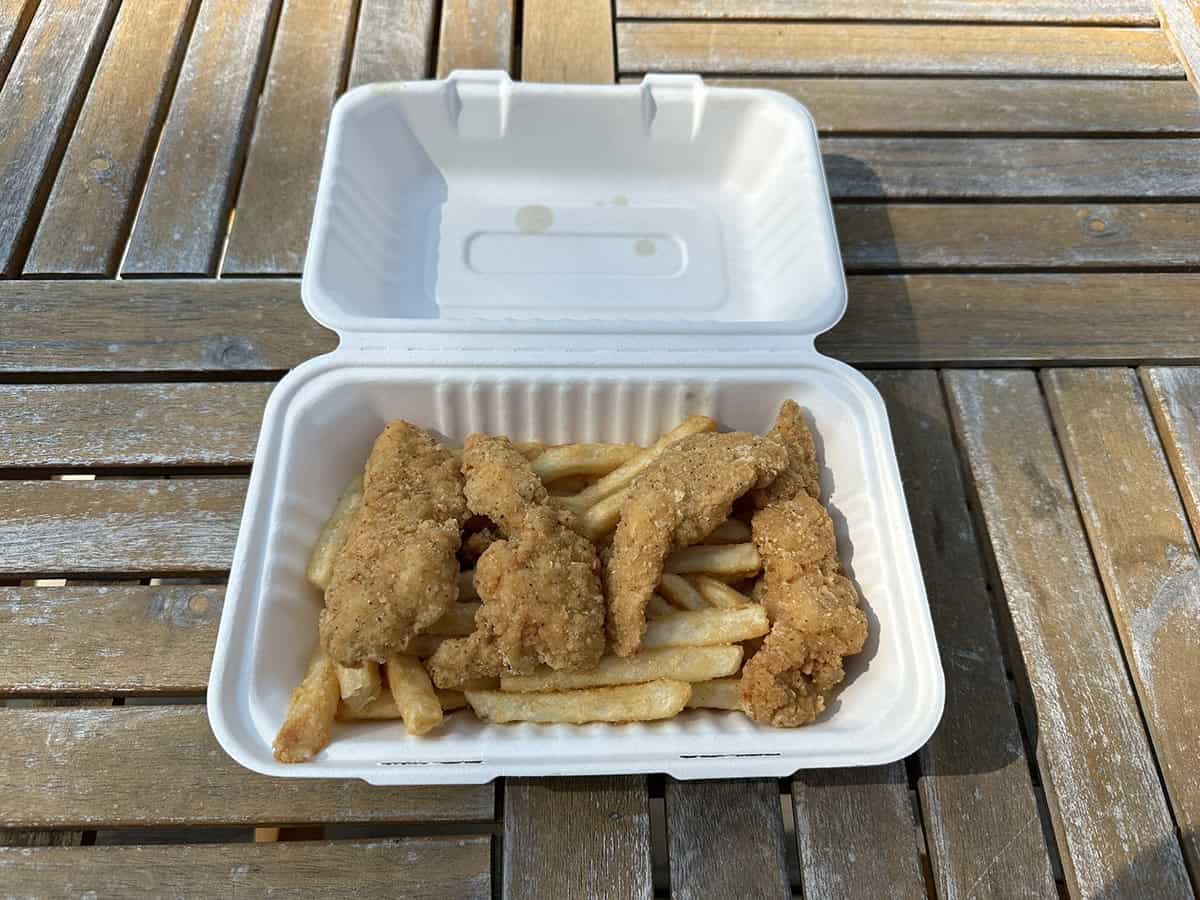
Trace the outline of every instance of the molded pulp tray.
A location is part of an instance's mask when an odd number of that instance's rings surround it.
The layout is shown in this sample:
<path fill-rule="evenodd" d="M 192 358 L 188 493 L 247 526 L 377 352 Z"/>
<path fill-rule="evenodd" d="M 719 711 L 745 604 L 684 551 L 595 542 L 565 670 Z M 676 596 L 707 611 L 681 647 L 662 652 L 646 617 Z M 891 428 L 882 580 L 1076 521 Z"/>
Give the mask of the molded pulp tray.
<path fill-rule="evenodd" d="M 302 290 L 307 310 L 342 337 L 338 350 L 295 369 L 274 390 L 265 414 L 214 659 L 208 702 L 213 731 L 230 756 L 254 771 L 292 777 L 355 777 L 379 784 L 484 782 L 496 776 L 664 772 L 680 778 L 783 776 L 802 768 L 878 764 L 902 758 L 924 743 L 941 717 L 943 679 L 884 407 L 875 389 L 859 373 L 814 351 L 813 338 L 840 318 L 846 292 L 814 127 L 803 107 L 772 92 L 707 88 L 690 76 L 650 76 L 639 86 L 516 85 L 499 73 L 465 72 L 440 82 L 367 86 L 340 99 L 332 120 Z M 691 710 L 672 720 L 612 726 L 487 725 L 456 712 L 432 736 L 409 738 L 399 722 L 337 724 L 331 745 L 306 765 L 275 763 L 270 745 L 315 644 L 322 595 L 303 578 L 307 557 L 325 519 L 387 420 L 404 417 L 459 443 L 474 430 L 548 441 L 649 441 L 690 413 L 710 414 L 727 428 L 764 432 L 789 396 L 806 409 L 817 436 L 824 498 L 832 512 L 844 564 L 861 591 L 871 630 L 865 651 L 847 662 L 847 680 L 817 723 L 788 731 L 758 726 L 739 713 Z"/>

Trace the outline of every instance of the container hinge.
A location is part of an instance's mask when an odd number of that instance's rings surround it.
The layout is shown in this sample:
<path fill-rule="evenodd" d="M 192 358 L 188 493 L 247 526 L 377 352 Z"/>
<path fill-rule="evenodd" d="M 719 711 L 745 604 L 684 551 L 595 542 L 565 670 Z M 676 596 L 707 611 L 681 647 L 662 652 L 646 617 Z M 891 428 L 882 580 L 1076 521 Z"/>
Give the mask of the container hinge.
<path fill-rule="evenodd" d="M 512 88 L 512 83 L 508 74 L 502 71 L 480 70 L 457 70 L 448 75 L 449 88 L 447 99 L 450 115 L 460 139 L 474 141 L 497 141 L 503 138 L 507 128 Z"/>
<path fill-rule="evenodd" d="M 707 95 L 707 89 L 699 75 L 672 75 L 650 74 L 645 76 L 640 88 L 642 99 L 643 126 L 652 141 L 658 143 L 689 143 L 695 140 L 699 132 L 704 113 Z"/>

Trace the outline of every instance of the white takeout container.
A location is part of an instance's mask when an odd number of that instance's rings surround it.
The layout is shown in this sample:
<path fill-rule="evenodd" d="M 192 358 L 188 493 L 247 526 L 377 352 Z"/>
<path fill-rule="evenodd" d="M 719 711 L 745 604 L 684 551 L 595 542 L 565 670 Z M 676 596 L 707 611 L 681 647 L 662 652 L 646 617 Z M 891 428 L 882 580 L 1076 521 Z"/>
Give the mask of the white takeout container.
<path fill-rule="evenodd" d="M 213 663 L 207 704 L 214 733 L 231 757 L 252 770 L 279 776 L 360 778 L 378 784 L 485 782 L 497 776 L 664 772 L 680 778 L 783 776 L 804 768 L 877 764 L 902 758 L 926 742 L 940 718 L 945 687 L 883 402 L 861 374 L 816 352 L 813 338 L 836 323 L 846 306 L 845 285 L 814 123 L 801 105 L 776 92 L 705 87 L 695 76 L 648 76 L 640 86 L 515 85 L 501 72 L 458 72 L 445 81 L 363 86 L 344 95 L 333 112 L 301 290 L 307 311 L 341 336 L 338 350 L 297 367 L 275 389 L 266 408 Z M 669 721 L 620 725 L 488 725 L 456 712 L 431 736 L 411 738 L 398 721 L 338 725 L 331 744 L 307 765 L 283 765 L 272 759 L 271 743 L 317 639 L 321 593 L 305 581 L 305 563 L 321 526 L 387 420 L 406 418 L 458 443 L 474 430 L 547 441 L 649 441 L 690 413 L 708 414 L 728 428 L 766 432 L 784 398 L 795 398 L 812 418 L 822 463 L 822 488 L 837 530 L 840 555 L 862 594 L 871 629 L 866 649 L 848 662 L 846 682 L 817 723 L 791 731 L 763 727 L 734 712 L 689 711 Z"/>

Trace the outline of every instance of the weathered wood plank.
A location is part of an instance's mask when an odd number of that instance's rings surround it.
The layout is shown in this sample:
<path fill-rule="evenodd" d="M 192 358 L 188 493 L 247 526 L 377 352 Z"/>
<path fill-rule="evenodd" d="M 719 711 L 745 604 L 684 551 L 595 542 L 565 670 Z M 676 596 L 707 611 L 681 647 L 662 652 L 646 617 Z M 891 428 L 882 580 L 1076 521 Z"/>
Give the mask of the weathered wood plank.
<path fill-rule="evenodd" d="M 1192 0 L 1153 0 L 1164 32 L 1170 45 L 1182 63 L 1193 86 L 1200 91 L 1200 10 Z"/>
<path fill-rule="evenodd" d="M 956 900 L 973 896 L 1056 897 L 1056 892 L 1016 713 L 1008 689 L 1005 662 L 994 622 L 985 573 L 967 503 L 961 470 L 937 373 L 932 371 L 878 372 L 870 377 L 885 398 L 946 678 L 946 708 L 938 730 L 920 752 L 919 790 L 926 842 L 939 897 Z"/>
<path fill-rule="evenodd" d="M 0 96 L 0 165 L 0 275 L 13 275 L 19 271 L 58 161 L 117 9 L 111 0 L 80 0 L 72 5 L 41 3 L 34 14 Z"/>
<path fill-rule="evenodd" d="M 418 80 L 430 77 L 433 67 L 433 50 L 437 24 L 435 0 L 362 0 L 359 13 L 357 34 L 350 68 L 349 85 L 355 87 L 365 83 L 405 80 Z"/>
<path fill-rule="evenodd" d="M 775 780 L 734 781 L 679 781 L 667 779 L 665 798 L 670 870 L 671 897 L 683 900 L 721 897 L 790 898 L 779 785 Z"/>
<path fill-rule="evenodd" d="M 913 78 L 721 78 L 705 79 L 710 85 L 776 90 L 798 99 L 810 110 L 823 134 L 883 133 L 910 134 L 964 133 L 1159 134 L 1200 132 L 1200 108 L 1190 85 L 1182 81 L 1157 80 Z"/>
<path fill-rule="evenodd" d="M 1045 370 L 1042 379 L 1058 437 L 1125 655 L 1192 871 L 1200 871 L 1200 731 L 1196 728 L 1200 707 L 1200 557 L 1135 372 L 1124 369 Z"/>
<path fill-rule="evenodd" d="M 613 83 L 615 62 L 613 46 L 612 10 L 610 0 L 578 0 L 568 5 L 549 0 L 524 0 L 522 9 L 523 25 L 521 56 L 521 76 L 524 81 L 563 83 Z"/>
<path fill-rule="evenodd" d="M 441 19 L 436 72 L 438 78 L 443 78 L 456 69 L 498 69 L 512 72 L 514 60 L 514 0 L 443 0 L 441 7 Z"/>
<path fill-rule="evenodd" d="M 353 17 L 354 0 L 289 0 L 282 10 L 237 204 L 221 275 L 299 274 L 303 265 L 331 107 L 341 87 L 343 64 Z"/>
<path fill-rule="evenodd" d="M 122 4 L 51 191 L 24 268 L 25 274 L 107 276 L 115 273 L 128 232 L 142 178 L 157 139 L 188 33 L 190 0 L 164 0 L 160 3 Z"/>
<path fill-rule="evenodd" d="M 23 36 L 36 7 L 36 0 L 0 0 L 0 88 L 4 83 Z"/>
<path fill-rule="evenodd" d="M 1083 4 L 1070 0 L 917 0 L 886 0 L 865 4 L 847 3 L 841 0 L 687 0 L 617 0 L 617 15 L 622 18 L 755 19 L 837 19 L 1017 22 L 1158 25 L 1150 0 L 1091 0 Z"/>
<path fill-rule="evenodd" d="M 0 468 L 98 468 L 117 466 L 199 466 L 248 465 L 252 460 L 263 409 L 271 383 L 162 384 L 0 385 Z"/>
<path fill-rule="evenodd" d="M 230 205 L 244 154 L 279 0 L 211 0 L 201 6 L 136 219 L 122 269 L 126 275 L 211 275 L 216 273 L 219 254 L 227 232 Z"/>
<path fill-rule="evenodd" d="M 229 568 L 246 488 L 245 479 L 202 478 L 198 479 L 150 479 L 75 481 L 0 481 L 0 573 L 14 575 L 94 573 L 154 573 L 217 572 Z"/>
<path fill-rule="evenodd" d="M 899 900 L 925 896 L 916 829 L 903 762 L 887 766 L 815 771 L 798 774 L 791 782 L 801 874 L 806 896 L 834 899 L 866 897 Z"/>
<path fill-rule="evenodd" d="M 271 843 L 91 847 L 74 850 L 47 848 L 29 852 L 6 848 L 0 849 L 0 877 L 15 896 L 112 896 L 237 898 L 247 896 L 352 898 L 398 896 L 420 900 L 455 898 L 486 900 L 491 897 L 490 836 L 390 838 L 367 841 L 298 841 Z"/>
<path fill-rule="evenodd" d="M 884 138 L 829 137 L 821 142 L 829 189 L 834 198 L 1080 198 L 1133 198 L 1140 202 L 1155 198 L 1200 198 L 1200 138 L 1135 139 L 1014 139 Z"/>
<path fill-rule="evenodd" d="M 1073 896 L 1187 896 L 1190 890 L 1181 852 L 1087 543 L 1037 380 L 1032 372 L 955 372 L 944 373 L 956 429 L 964 450 L 1035 705 L 1026 711 L 1066 878 Z"/>
<path fill-rule="evenodd" d="M 6 737 L 6 752 L 0 760 L 0 775 L 7 789 L 0 793 L 0 826 L 19 828 L 139 827 L 161 825 L 281 825 L 326 822 L 405 822 L 491 820 L 494 814 L 492 785 L 382 788 L 354 780 L 277 779 L 255 774 L 239 766 L 219 747 L 209 728 L 205 709 L 198 704 L 87 709 L 0 709 L 0 724 Z M 162 772 L 168 777 L 148 778 L 150 772 Z"/>
<path fill-rule="evenodd" d="M 890 271 L 951 268 L 978 270 L 992 268 L 1155 267 L 1200 265 L 1200 206 L 1189 204 L 998 204 L 985 206 L 965 205 L 842 203 L 833 208 L 845 267 L 851 271 Z"/>
<path fill-rule="evenodd" d="M 225 590 L 223 585 L 67 585 L 63 587 L 0 587 L 0 630 L 5 636 L 6 652 L 0 662 L 0 694 L 11 696 L 81 695 L 202 694 L 205 690 Z"/>
<path fill-rule="evenodd" d="M 645 777 L 592 777 L 545 779 L 507 779 L 504 792 L 503 896 L 508 900 L 586 896 L 600 889 L 609 896 L 625 898 L 648 898 L 652 897 L 650 846 L 649 802 Z"/>
<path fill-rule="evenodd" d="M 1200 535 L 1200 368 L 1173 368 L 1152 367 L 1141 370 L 1140 376 L 1177 485 L 1190 519 L 1194 535 Z"/>
<path fill-rule="evenodd" d="M 1185 72 L 1160 31 L 1136 28 L 909 24 L 814 24 L 745 22 L 680 22 L 622 21 L 617 24 L 618 69 L 623 72 L 668 71 L 739 74 L 952 75 L 1179 77 Z"/>

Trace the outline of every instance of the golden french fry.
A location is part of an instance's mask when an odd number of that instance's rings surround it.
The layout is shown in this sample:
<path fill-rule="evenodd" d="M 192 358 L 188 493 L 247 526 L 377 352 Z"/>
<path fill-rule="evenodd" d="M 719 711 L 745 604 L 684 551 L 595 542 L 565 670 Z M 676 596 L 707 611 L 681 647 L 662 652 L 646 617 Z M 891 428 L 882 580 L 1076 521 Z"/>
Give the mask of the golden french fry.
<path fill-rule="evenodd" d="M 346 706 L 352 709 L 362 708 L 378 696 L 381 688 L 381 677 L 379 665 L 372 661 L 367 661 L 353 668 L 336 663 L 335 668 L 341 699 Z"/>
<path fill-rule="evenodd" d="M 390 693 L 383 693 L 360 709 L 352 709 L 343 702 L 339 705 L 337 719 L 342 721 L 391 720 L 403 718 Z M 462 691 L 435 689 L 438 700 L 444 712 L 462 708 L 467 705 Z"/>
<path fill-rule="evenodd" d="M 455 604 L 444 616 L 429 627 L 427 634 L 441 636 L 465 636 L 470 634 L 474 629 L 476 614 L 482 605 L 477 602 L 465 602 Z"/>
<path fill-rule="evenodd" d="M 749 542 L 753 536 L 750 526 L 740 520 L 731 518 L 722 523 L 704 539 L 704 544 L 731 544 Z"/>
<path fill-rule="evenodd" d="M 330 728 L 337 711 L 339 699 L 338 681 L 333 662 L 322 648 L 318 647 L 299 686 L 293 691 L 285 719 L 273 743 L 274 756 L 279 762 L 294 763 L 307 761 L 327 745 L 330 737 Z"/>
<path fill-rule="evenodd" d="M 667 446 L 685 437 L 698 433 L 715 431 L 717 427 L 715 420 L 705 416 L 690 416 L 675 428 L 661 436 L 652 446 L 633 455 L 624 463 L 600 479 L 593 485 L 572 498 L 565 498 L 559 502 L 576 512 L 581 513 L 601 500 L 630 485 L 636 476 L 646 469 Z"/>
<path fill-rule="evenodd" d="M 679 575 L 664 573 L 660 581 L 659 592 L 678 609 L 696 610 L 708 608 L 709 604 L 693 585 L 686 579 Z"/>
<path fill-rule="evenodd" d="M 615 529 L 620 519 L 621 510 L 630 491 L 628 487 L 605 498 L 578 514 L 578 520 L 582 533 L 594 542 L 598 542 Z"/>
<path fill-rule="evenodd" d="M 673 614 L 680 610 L 670 604 L 659 593 L 653 593 L 647 605 L 646 614 L 647 619 L 654 619 Z"/>
<path fill-rule="evenodd" d="M 665 562 L 664 571 L 679 574 L 691 574 L 700 573 L 723 577 L 742 578 L 756 574 L 761 568 L 761 560 L 753 542 L 715 546 L 702 545 L 689 547 L 671 554 Z"/>
<path fill-rule="evenodd" d="M 424 659 L 431 657 L 447 637 L 429 634 L 419 634 L 411 637 L 402 655 Z"/>
<path fill-rule="evenodd" d="M 547 448 L 532 462 L 532 469 L 546 484 L 565 477 L 581 475 L 600 476 L 608 474 L 645 448 L 631 444 L 582 443 L 556 446 Z"/>
<path fill-rule="evenodd" d="M 346 541 L 350 525 L 362 502 L 363 477 L 360 475 L 351 480 L 339 498 L 330 517 L 322 528 L 309 560 L 306 572 L 306 576 L 309 581 L 323 590 L 327 588 L 332 577 L 333 566 L 337 555 Z"/>
<path fill-rule="evenodd" d="M 693 611 L 681 611 L 671 616 L 649 622 L 641 644 L 642 651 L 658 647 L 677 646 L 699 646 L 734 643 L 764 635 L 769 631 L 770 625 L 766 612 L 761 606 L 753 604 L 739 609 L 708 609 Z"/>
<path fill-rule="evenodd" d="M 730 609 L 747 605 L 752 602 L 750 598 L 721 581 L 706 575 L 691 576 L 691 582 L 704 600 L 715 607 Z"/>
<path fill-rule="evenodd" d="M 478 600 L 479 596 L 474 585 L 474 569 L 459 571 L 458 580 L 458 601 L 469 601 Z"/>
<path fill-rule="evenodd" d="M 739 694 L 740 677 L 730 677 L 692 684 L 692 694 L 687 704 L 688 708 L 701 708 L 735 710 L 742 710 Z"/>
<path fill-rule="evenodd" d="M 591 485 L 595 479 L 585 475 L 571 475 L 556 480 L 546 486 L 550 496 L 557 498 L 573 496 Z"/>
<path fill-rule="evenodd" d="M 442 708 L 431 681 L 422 663 L 413 657 L 396 655 L 387 658 L 386 667 L 389 688 L 396 706 L 399 710 L 408 733 L 414 735 L 425 734 L 441 723 L 443 717 Z"/>
<path fill-rule="evenodd" d="M 519 441 L 514 443 L 517 450 L 528 460 L 532 462 L 542 455 L 545 451 L 546 447 L 542 442 L 536 441 Z"/>
<path fill-rule="evenodd" d="M 643 683 L 663 679 L 691 682 L 706 681 L 734 674 L 740 670 L 743 652 L 739 645 L 697 647 L 670 647 L 648 650 L 627 658 L 603 657 L 594 669 L 583 671 L 559 671 L 547 670 L 530 675 L 501 677 L 501 690 L 511 692 L 548 692 L 611 685 Z"/>
<path fill-rule="evenodd" d="M 642 684 L 592 688 L 583 690 L 546 693 L 517 694 L 500 691 L 465 691 L 467 702 L 483 721 L 500 723 L 519 721 L 578 724 L 593 722 L 615 722 L 646 721 L 672 717 L 682 710 L 690 695 L 690 686 L 687 682 L 664 679 Z"/>

